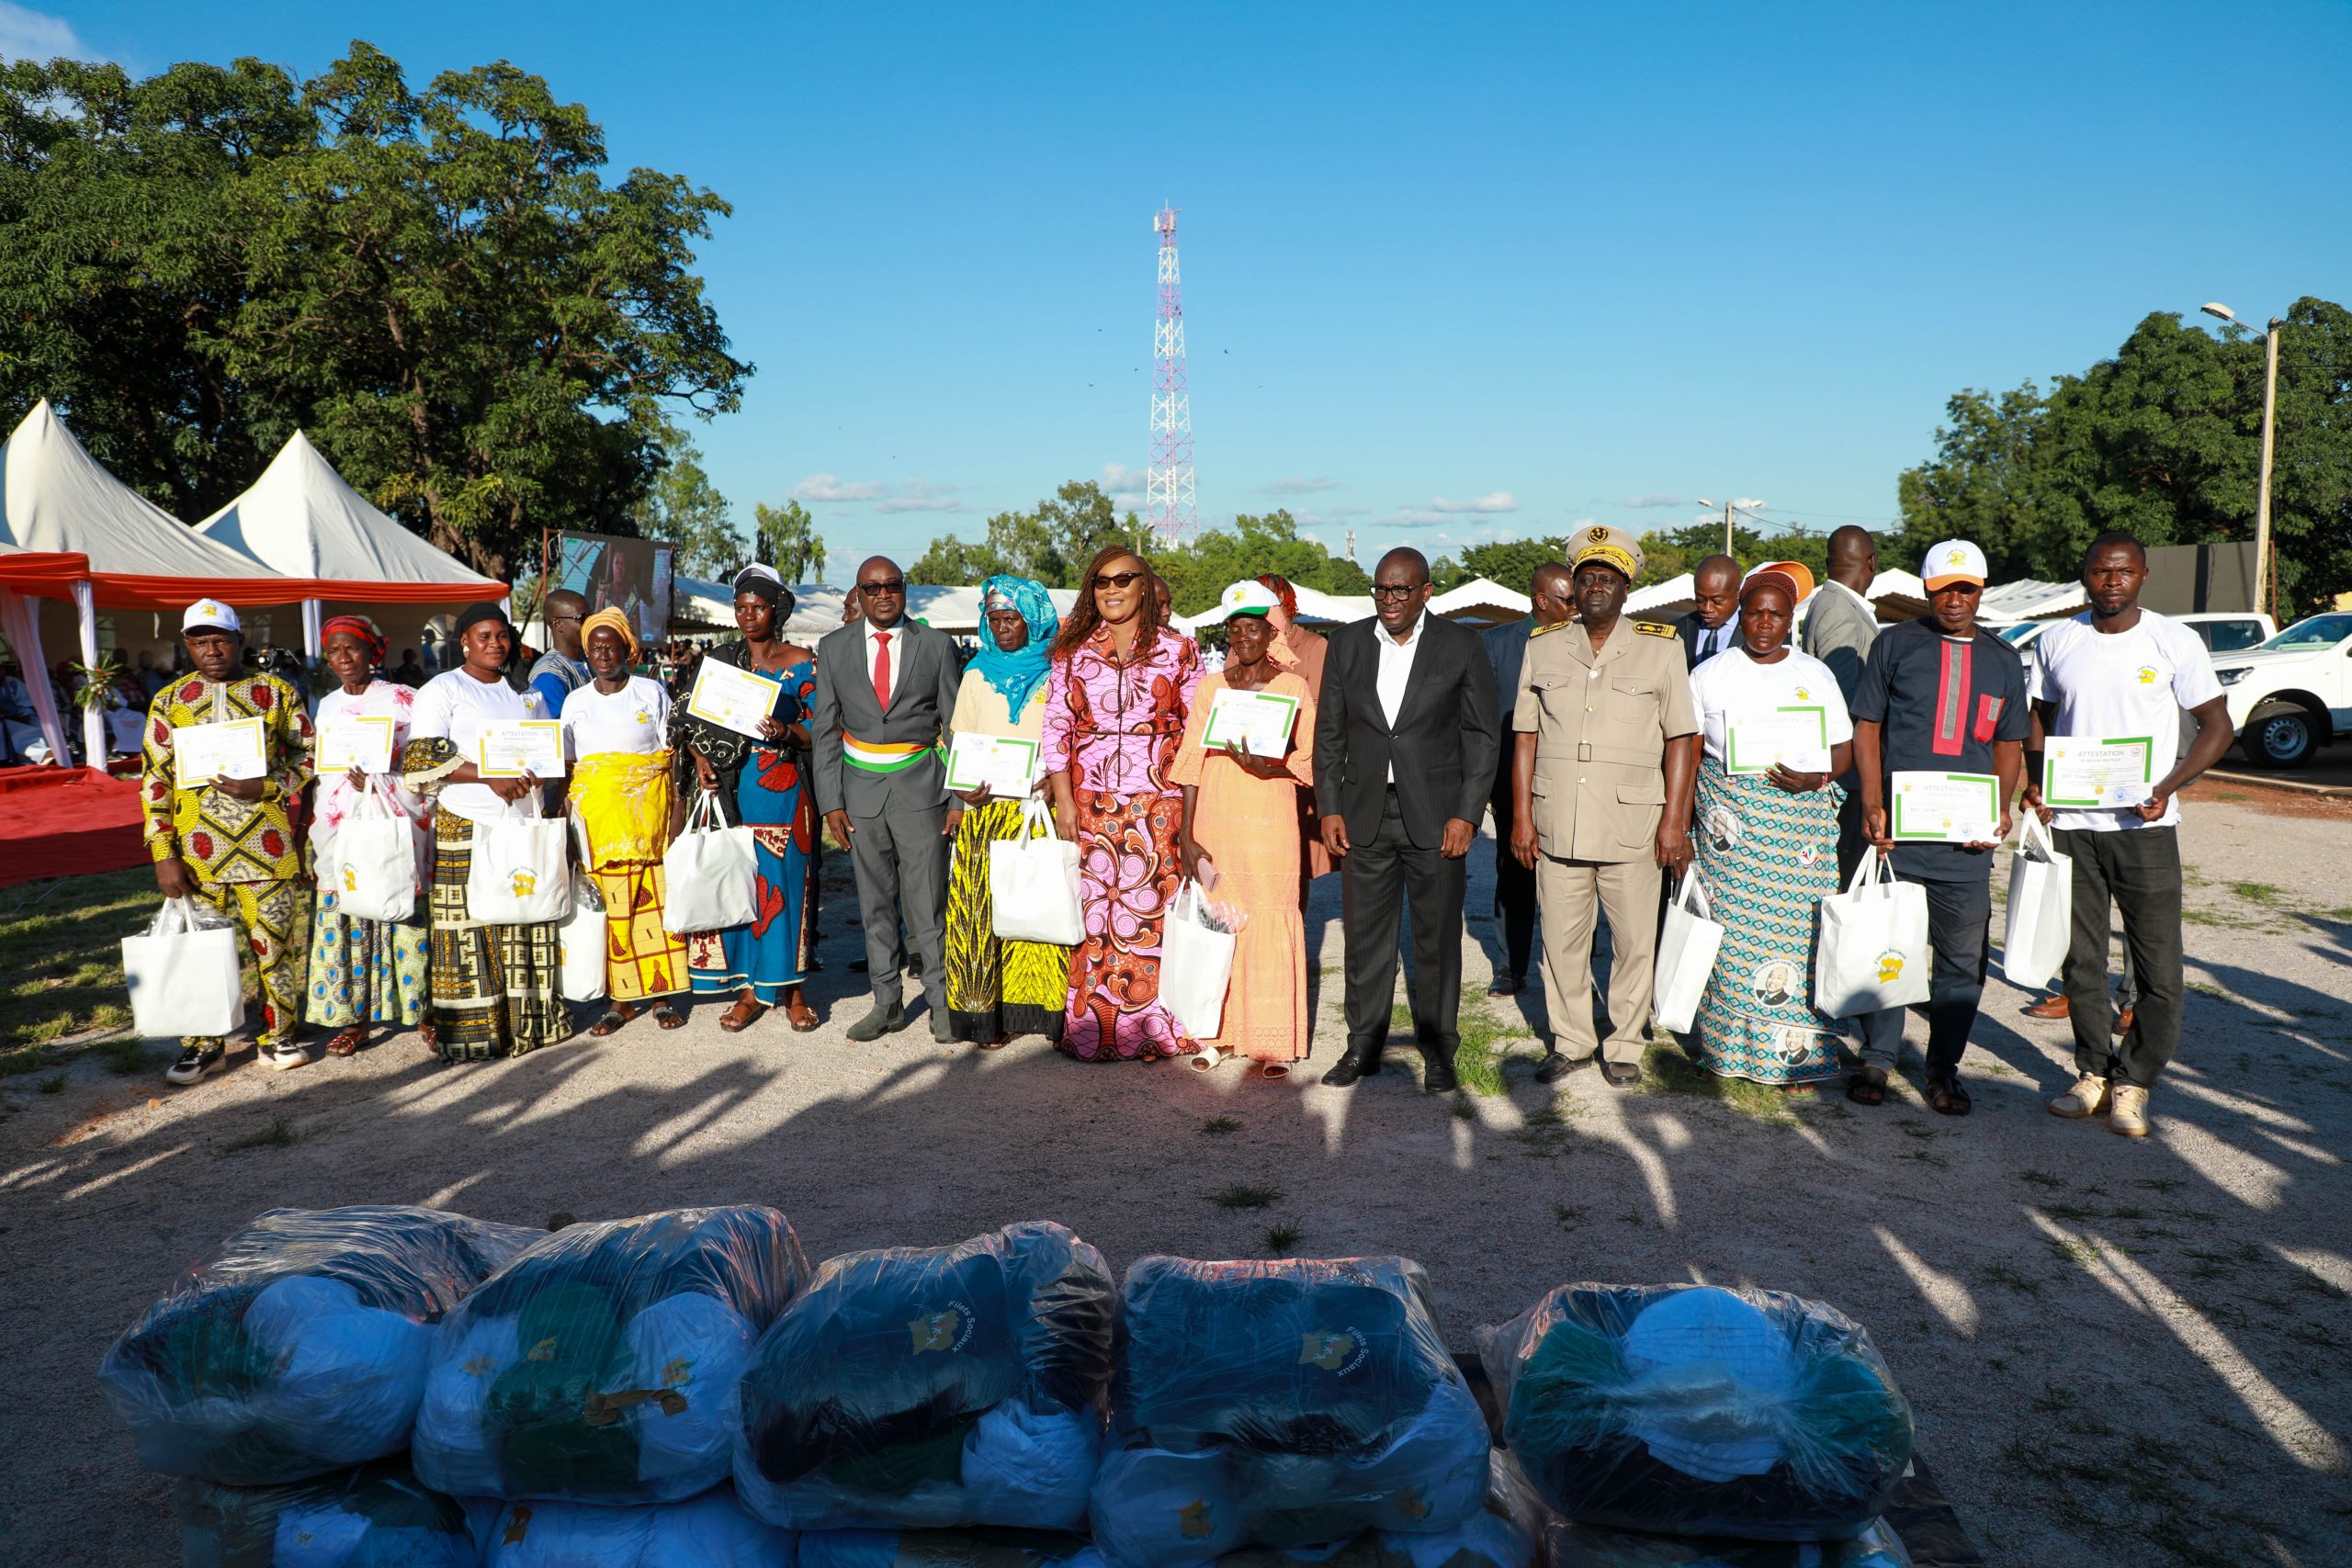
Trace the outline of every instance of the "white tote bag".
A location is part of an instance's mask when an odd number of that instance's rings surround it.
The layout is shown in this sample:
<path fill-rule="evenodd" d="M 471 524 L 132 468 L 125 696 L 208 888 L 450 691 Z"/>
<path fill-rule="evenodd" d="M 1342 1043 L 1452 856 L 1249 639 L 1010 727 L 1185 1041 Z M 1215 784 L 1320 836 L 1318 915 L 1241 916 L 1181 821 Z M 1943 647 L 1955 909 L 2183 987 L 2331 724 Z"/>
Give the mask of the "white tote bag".
<path fill-rule="evenodd" d="M 2051 985 L 2064 970 L 2071 942 L 2072 865 L 2070 857 L 2060 854 L 2036 812 L 2025 808 L 2020 815 L 2010 866 L 2002 964 L 2004 976 L 2012 984 L 2029 990 Z"/>
<path fill-rule="evenodd" d="M 169 899 L 145 935 L 125 938 L 121 944 L 123 966 L 137 1034 L 143 1038 L 228 1035 L 242 1028 L 245 1013 L 240 973 L 241 938 L 235 926 L 207 909 L 201 917 L 190 899 Z"/>
<path fill-rule="evenodd" d="M 469 914 L 473 920 L 486 924 L 527 924 L 560 921 L 570 912 L 571 900 L 567 863 L 565 822 L 541 818 L 536 791 L 525 795 L 526 816 L 473 825 L 467 891 Z"/>
<path fill-rule="evenodd" d="M 674 935 L 725 930 L 750 924 L 757 915 L 756 846 L 750 827 L 727 828 L 715 794 L 701 792 L 683 830 L 666 851 L 663 863 L 666 886 L 663 929 Z"/>
<path fill-rule="evenodd" d="M 385 784 L 373 779 L 333 836 L 333 874 L 338 911 L 350 919 L 406 922 L 414 913 L 417 876 L 416 845 L 414 826 L 384 798 Z"/>
<path fill-rule="evenodd" d="M 1711 909 L 1695 865 L 1685 875 L 1668 907 L 1657 955 L 1653 1005 L 1658 1027 L 1673 1034 L 1690 1032 L 1724 936 L 1724 926 L 1711 919 Z"/>
<path fill-rule="evenodd" d="M 607 984 L 607 927 L 605 908 L 591 877 L 581 875 L 573 887 L 571 910 L 558 928 L 560 993 L 567 1001 L 590 1002 L 606 996 Z"/>
<path fill-rule="evenodd" d="M 1814 1005 L 1831 1018 L 1843 1018 L 1925 1002 L 1929 997 L 1931 964 L 1926 890 L 1920 885 L 1900 882 L 1874 847 L 1865 850 L 1845 891 L 1819 900 L 1820 922 L 1814 973 Z"/>
<path fill-rule="evenodd" d="M 1209 924 L 1207 902 L 1196 882 L 1183 882 L 1164 918 L 1159 997 L 1176 1023 L 1194 1040 L 1211 1039 L 1220 1033 L 1223 1009 L 1233 969 L 1236 935 Z"/>
<path fill-rule="evenodd" d="M 1061 840 L 1055 831 L 1051 811 L 1035 796 L 1024 804 L 1019 836 L 989 843 L 988 871 L 994 933 L 999 939 L 1074 946 L 1084 938 L 1084 925 L 1080 896 L 1080 852 L 1078 845 Z"/>

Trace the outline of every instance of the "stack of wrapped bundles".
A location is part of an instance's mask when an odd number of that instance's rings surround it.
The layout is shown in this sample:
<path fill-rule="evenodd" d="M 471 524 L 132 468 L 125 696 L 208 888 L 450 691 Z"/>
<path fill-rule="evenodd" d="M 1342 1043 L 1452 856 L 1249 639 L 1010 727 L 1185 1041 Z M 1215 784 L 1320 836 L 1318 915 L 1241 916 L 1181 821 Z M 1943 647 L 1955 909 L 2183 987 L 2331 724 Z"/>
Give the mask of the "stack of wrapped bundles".
<path fill-rule="evenodd" d="M 185 1478 L 175 1482 L 170 1501 L 181 1527 L 185 1568 L 476 1568 L 481 1561 L 476 1535 L 469 1516 L 468 1506 L 418 1483 L 404 1458 L 348 1468 L 309 1480 L 271 1485 L 232 1486 Z"/>

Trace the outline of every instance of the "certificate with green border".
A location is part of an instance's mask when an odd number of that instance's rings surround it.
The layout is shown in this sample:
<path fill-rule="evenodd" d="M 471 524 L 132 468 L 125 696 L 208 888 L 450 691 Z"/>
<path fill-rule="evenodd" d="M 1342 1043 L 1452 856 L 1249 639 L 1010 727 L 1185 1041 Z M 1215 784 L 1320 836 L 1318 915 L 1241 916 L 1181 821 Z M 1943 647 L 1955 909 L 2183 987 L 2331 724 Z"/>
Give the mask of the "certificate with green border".
<path fill-rule="evenodd" d="M 2154 737 L 2097 739 L 2052 736 L 2045 739 L 2042 799 L 2050 807 L 2081 809 L 2131 808 L 2143 803 L 2153 792 Z"/>
<path fill-rule="evenodd" d="M 1748 718 L 1727 716 L 1725 729 L 1726 773 L 1732 774 L 1762 774 L 1784 761 L 1796 772 L 1827 772 L 1830 762 L 1825 707 L 1817 705 L 1790 705 Z"/>
<path fill-rule="evenodd" d="M 1283 694 L 1222 687 L 1214 694 L 1203 735 L 1203 747 L 1213 750 L 1237 744 L 1250 754 L 1275 759 L 1285 755 L 1299 707 L 1297 697 Z"/>
<path fill-rule="evenodd" d="M 1993 775 L 1898 770 L 1892 774 L 1892 838 L 1898 841 L 1992 842 L 1999 839 L 1999 781 Z"/>

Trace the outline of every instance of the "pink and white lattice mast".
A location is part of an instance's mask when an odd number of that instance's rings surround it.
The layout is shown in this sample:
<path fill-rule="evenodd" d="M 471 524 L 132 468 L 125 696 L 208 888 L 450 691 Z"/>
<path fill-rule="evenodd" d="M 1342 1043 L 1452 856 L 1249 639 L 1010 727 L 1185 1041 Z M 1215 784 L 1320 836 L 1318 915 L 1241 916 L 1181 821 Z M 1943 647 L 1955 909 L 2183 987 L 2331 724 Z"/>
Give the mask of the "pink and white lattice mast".
<path fill-rule="evenodd" d="M 1151 453 L 1147 471 L 1145 523 L 1166 545 L 1173 546 L 1196 522 L 1195 488 L 1176 230 L 1177 209 L 1164 208 L 1155 215 L 1154 227 L 1159 239 L 1158 308 L 1154 338 L 1155 379 L 1151 412 Z"/>

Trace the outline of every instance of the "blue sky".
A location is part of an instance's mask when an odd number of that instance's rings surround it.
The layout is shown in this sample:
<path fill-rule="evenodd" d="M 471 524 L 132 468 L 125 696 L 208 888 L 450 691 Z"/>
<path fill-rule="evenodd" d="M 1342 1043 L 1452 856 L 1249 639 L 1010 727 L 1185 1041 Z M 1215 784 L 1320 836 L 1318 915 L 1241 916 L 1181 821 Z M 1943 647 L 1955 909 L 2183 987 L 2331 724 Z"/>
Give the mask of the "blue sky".
<path fill-rule="evenodd" d="M 400 58 L 413 76 L 507 57 L 602 120 L 615 163 L 685 174 L 735 204 L 701 261 L 737 354 L 758 364 L 741 412 L 695 430 L 714 478 L 747 520 L 753 502 L 802 495 L 838 555 L 908 551 L 1085 477 L 1138 490 L 1147 455 L 1156 207 L 1179 206 L 1202 522 L 1286 504 L 1335 547 L 1353 528 L 1360 553 L 1561 533 L 1589 518 L 1642 528 L 1689 522 L 1697 497 L 1761 499 L 1767 518 L 1892 520 L 1897 472 L 1926 455 L 1946 396 L 2079 368 L 2113 349 L 2145 313 L 2222 299 L 2257 321 L 2306 293 L 2352 299 L 2352 5 L 2307 3 L 1826 5 L 682 5 L 49 3 L 0 4 L 0 52 L 107 54 L 139 71 L 251 53 L 314 73 L 361 36 Z"/>

